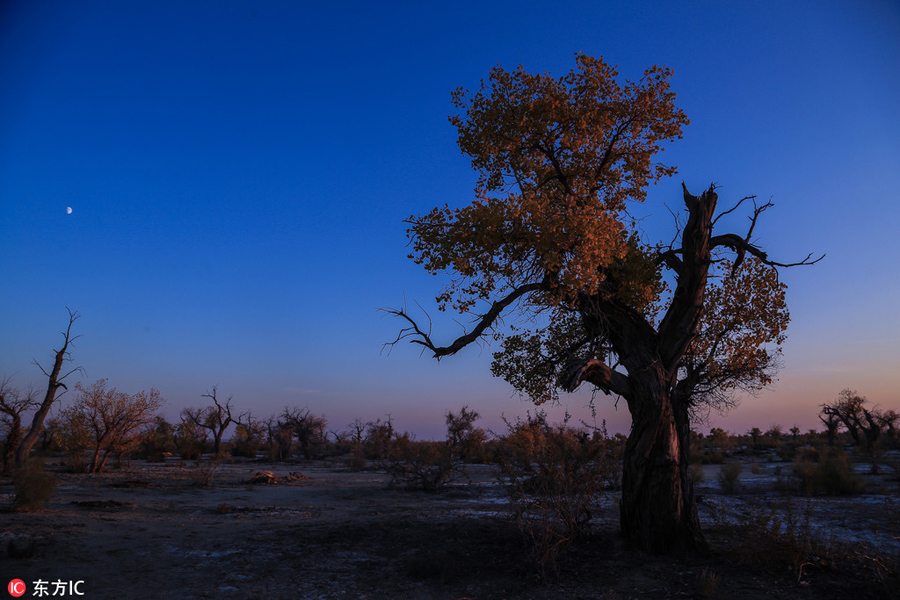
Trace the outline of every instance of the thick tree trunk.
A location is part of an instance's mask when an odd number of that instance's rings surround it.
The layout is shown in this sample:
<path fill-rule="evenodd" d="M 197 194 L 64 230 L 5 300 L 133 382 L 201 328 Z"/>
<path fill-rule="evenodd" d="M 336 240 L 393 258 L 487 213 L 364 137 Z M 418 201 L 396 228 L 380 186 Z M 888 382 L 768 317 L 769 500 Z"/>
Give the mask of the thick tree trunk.
<path fill-rule="evenodd" d="M 12 471 L 15 465 L 15 459 L 16 451 L 22 439 L 21 422 L 21 416 L 18 414 L 12 414 L 10 427 L 5 441 L 3 467 L 2 474 L 9 475 Z"/>
<path fill-rule="evenodd" d="M 620 516 L 622 534 L 628 544 L 655 553 L 699 552 L 706 548 L 697 513 L 689 467 L 689 424 L 686 410 L 680 407 L 671 396 L 661 380 L 647 377 L 640 380 L 637 392 L 640 401 L 629 403 L 633 421 L 631 432 L 627 441 L 623 470 L 622 495 Z"/>

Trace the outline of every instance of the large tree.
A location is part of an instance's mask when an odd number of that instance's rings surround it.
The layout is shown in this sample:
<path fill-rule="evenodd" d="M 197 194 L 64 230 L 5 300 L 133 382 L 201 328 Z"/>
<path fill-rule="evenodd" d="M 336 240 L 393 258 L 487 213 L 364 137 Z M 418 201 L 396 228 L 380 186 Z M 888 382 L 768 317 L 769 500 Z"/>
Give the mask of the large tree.
<path fill-rule="evenodd" d="M 617 70 L 600 59 L 578 54 L 576 69 L 559 78 L 494 68 L 475 94 L 459 88 L 452 97 L 460 112 L 449 119 L 458 131 L 458 144 L 479 174 L 473 203 L 461 208 L 439 207 L 408 220 L 413 259 L 431 273 L 450 272 L 453 278 L 437 299 L 440 311 L 449 307 L 474 316 L 473 328 L 443 347 L 404 309 L 388 310 L 408 322 L 394 343 L 407 338 L 442 358 L 488 336 L 503 343 L 494 356 L 492 371 L 540 404 L 587 382 L 598 390 L 624 398 L 633 420 L 624 459 L 621 528 L 626 539 L 636 547 L 661 552 L 704 548 L 688 467 L 690 415 L 704 406 L 727 406 L 734 389 L 754 391 L 771 381 L 789 317 L 775 267 L 781 266 L 751 241 L 758 218 L 772 204 L 745 197 L 722 215 L 752 204 L 748 231 L 742 235 L 713 233 L 718 197 L 714 185 L 696 197 L 683 188 L 684 214 L 676 218 L 676 233 L 671 244 L 646 244 L 628 207 L 645 200 L 647 185 L 675 173 L 675 168 L 653 161 L 663 143 L 680 138 L 688 118 L 675 106 L 668 68 L 650 67 L 639 81 L 619 83 Z M 512 326 L 500 327 L 503 316 L 515 318 Z"/>

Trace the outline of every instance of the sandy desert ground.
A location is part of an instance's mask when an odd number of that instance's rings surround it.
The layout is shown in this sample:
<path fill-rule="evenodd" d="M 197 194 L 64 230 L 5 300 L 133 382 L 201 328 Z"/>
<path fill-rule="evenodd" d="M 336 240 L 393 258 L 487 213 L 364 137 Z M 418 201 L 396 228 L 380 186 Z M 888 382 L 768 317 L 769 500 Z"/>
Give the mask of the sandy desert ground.
<path fill-rule="evenodd" d="M 150 464 L 136 461 L 99 475 L 75 475 L 48 464 L 60 483 L 52 501 L 43 512 L 0 514 L 0 567 L 5 583 L 15 577 L 28 583 L 30 598 L 34 581 L 83 581 L 84 598 L 425 598 L 429 599 L 672 598 L 704 598 L 701 582 L 711 574 L 718 582 L 712 597 L 734 600 L 746 598 L 858 598 L 887 596 L 865 559 L 873 549 L 896 558 L 900 553 L 900 525 L 891 522 L 891 495 L 821 500 L 805 508 L 823 534 L 860 553 L 860 570 L 849 572 L 822 564 L 808 564 L 799 578 L 794 569 L 774 570 L 740 559 L 740 540 L 727 540 L 716 530 L 726 506 L 732 515 L 767 502 L 759 500 L 772 479 L 770 471 L 745 476 L 745 492 L 738 497 L 718 495 L 712 466 L 699 490 L 701 514 L 716 552 L 707 557 L 677 558 L 649 556 L 623 548 L 616 534 L 616 497 L 609 497 L 597 511 L 597 525 L 590 539 L 574 548 L 561 561 L 559 575 L 541 580 L 528 565 L 527 550 L 508 510 L 492 466 L 470 466 L 470 479 L 438 494 L 390 489 L 385 473 L 346 470 L 338 463 L 267 464 L 247 461 L 221 465 L 210 486 L 202 486 L 197 468 L 181 462 Z M 247 484 L 255 473 L 266 468 L 281 476 L 300 471 L 309 478 L 275 485 Z M 13 497 L 12 483 L 0 478 L 0 506 L 7 506 Z"/>

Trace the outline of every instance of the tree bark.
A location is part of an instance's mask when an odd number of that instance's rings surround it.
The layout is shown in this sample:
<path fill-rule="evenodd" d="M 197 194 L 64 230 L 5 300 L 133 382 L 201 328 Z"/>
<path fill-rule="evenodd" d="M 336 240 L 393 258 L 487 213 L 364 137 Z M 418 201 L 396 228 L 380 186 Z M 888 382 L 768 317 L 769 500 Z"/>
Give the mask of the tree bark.
<path fill-rule="evenodd" d="M 707 546 L 700 527 L 689 469 L 689 421 L 687 413 L 668 392 L 665 382 L 665 373 L 660 371 L 640 377 L 632 377 L 632 384 L 637 387 L 638 402 L 629 402 L 632 418 L 632 428 L 626 444 L 623 473 L 620 521 L 622 534 L 628 544 L 647 551 L 659 553 L 704 551 Z"/>

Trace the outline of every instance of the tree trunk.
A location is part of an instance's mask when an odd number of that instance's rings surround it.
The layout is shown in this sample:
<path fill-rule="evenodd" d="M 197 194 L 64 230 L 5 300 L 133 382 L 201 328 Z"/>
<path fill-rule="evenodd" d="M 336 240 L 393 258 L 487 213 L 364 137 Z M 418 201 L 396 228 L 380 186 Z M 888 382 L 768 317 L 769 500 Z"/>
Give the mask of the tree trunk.
<path fill-rule="evenodd" d="M 650 552 L 662 553 L 703 551 L 707 547 L 700 528 L 689 469 L 689 422 L 686 409 L 677 405 L 661 378 L 644 377 L 631 379 L 640 386 L 636 395 L 641 400 L 629 403 L 633 421 L 624 458 L 620 519 L 622 534 L 628 544 Z"/>
<path fill-rule="evenodd" d="M 43 423 L 55 400 L 58 389 L 66 386 L 60 382 L 60 373 L 62 366 L 66 359 L 67 348 L 69 341 L 67 336 L 65 344 L 56 354 L 53 368 L 48 377 L 48 387 L 43 401 L 33 417 L 32 424 L 28 432 L 24 437 L 18 447 L 15 460 L 16 468 L 21 468 L 29 458 L 31 449 L 37 441 L 43 428 Z"/>
<path fill-rule="evenodd" d="M 15 459 L 16 451 L 22 438 L 21 423 L 21 418 L 20 414 L 12 414 L 10 428 L 5 442 L 3 466 L 2 475 L 9 475 L 12 471 L 15 465 Z"/>
<path fill-rule="evenodd" d="M 56 352 L 53 366 L 49 374 L 39 364 L 35 362 L 48 378 L 48 387 L 44 399 L 33 417 L 32 424 L 28 432 L 22 440 L 16 452 L 15 465 L 17 469 L 22 467 L 30 456 L 31 449 L 38 440 L 43 429 L 43 423 L 52 406 L 59 388 L 68 389 L 61 381 L 72 372 L 60 376 L 63 363 L 68 359 L 68 345 L 79 336 L 71 337 L 71 330 L 74 323 L 79 317 L 78 313 L 69 310 L 69 324 L 64 334 L 64 343 L 61 349 Z"/>
<path fill-rule="evenodd" d="M 98 473 L 100 465 L 100 459 L 101 447 L 99 441 L 92 453 L 92 459 L 90 468 L 88 472 L 91 473 Z"/>

